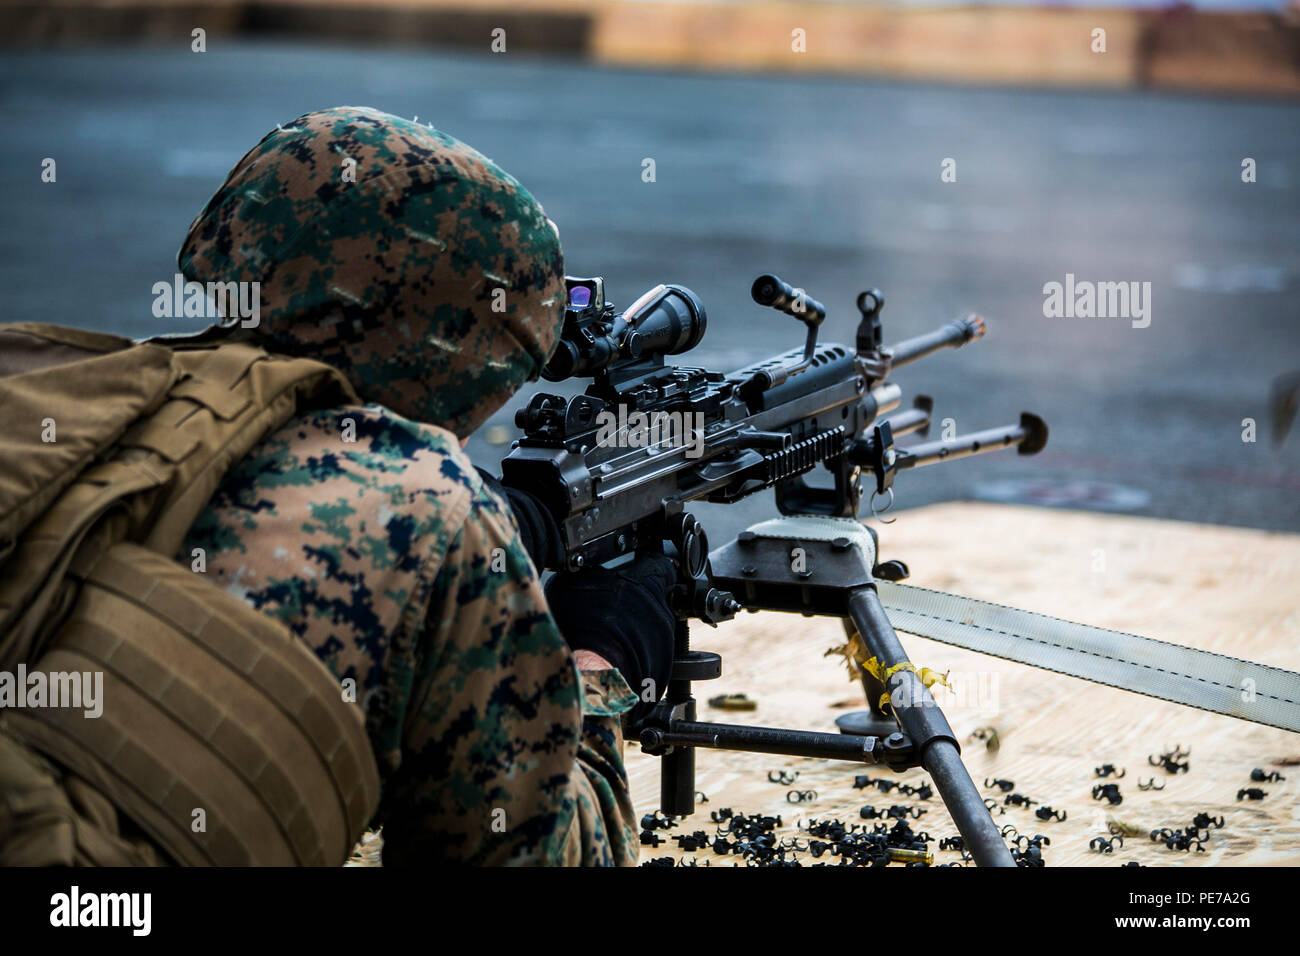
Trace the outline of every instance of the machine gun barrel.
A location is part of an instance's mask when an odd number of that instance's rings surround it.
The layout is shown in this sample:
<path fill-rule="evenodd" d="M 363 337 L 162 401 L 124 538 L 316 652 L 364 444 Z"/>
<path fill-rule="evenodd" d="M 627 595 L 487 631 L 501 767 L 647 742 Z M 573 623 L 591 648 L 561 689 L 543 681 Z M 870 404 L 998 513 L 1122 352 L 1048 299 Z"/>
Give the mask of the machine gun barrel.
<path fill-rule="evenodd" d="M 912 363 L 941 349 L 950 347 L 956 348 L 985 335 L 986 328 L 982 317 L 972 315 L 950 321 L 936 331 L 905 340 L 890 348 L 892 368 L 898 368 Z"/>
<path fill-rule="evenodd" d="M 922 395 L 915 398 L 913 408 L 888 417 L 892 433 L 895 438 L 918 431 L 922 437 L 927 437 L 933 409 L 933 400 L 928 396 Z"/>
<path fill-rule="evenodd" d="M 1018 453 L 1024 455 L 1035 454 L 1046 446 L 1048 431 L 1046 423 L 1037 416 L 1027 412 L 1022 414 L 1018 425 L 990 429 L 948 440 L 937 440 L 898 449 L 897 464 L 898 469 L 919 467 L 1018 446 Z"/>

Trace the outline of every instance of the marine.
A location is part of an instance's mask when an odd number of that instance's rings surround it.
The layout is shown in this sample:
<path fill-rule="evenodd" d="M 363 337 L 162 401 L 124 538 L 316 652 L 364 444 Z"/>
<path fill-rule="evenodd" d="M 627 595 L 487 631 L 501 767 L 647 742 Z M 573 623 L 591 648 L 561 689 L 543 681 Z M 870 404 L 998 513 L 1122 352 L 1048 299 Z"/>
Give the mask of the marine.
<path fill-rule="evenodd" d="M 537 572 L 554 549 L 554 519 L 529 493 L 507 489 L 471 464 L 462 444 L 522 384 L 538 377 L 558 338 L 566 291 L 558 230 L 526 188 L 490 160 L 444 132 L 368 108 L 344 107 L 307 114 L 270 132 L 235 167 L 191 225 L 177 260 L 187 283 L 260 283 L 259 322 L 252 326 L 235 315 L 195 336 L 159 337 L 149 343 L 194 357 L 206 348 L 326 369 L 349 400 L 315 407 L 308 403 L 232 462 L 173 552 L 173 559 L 310 650 L 336 683 L 338 700 L 303 704 L 318 709 L 358 708 L 380 783 L 371 825 L 382 827 L 384 863 L 628 865 L 637 858 L 637 831 L 622 758 L 621 717 L 639 700 L 629 687 L 667 686 L 673 623 L 667 600 L 674 576 L 667 558 L 652 555 L 619 569 L 554 575 L 544 592 Z M 115 797 L 120 835 L 100 800 L 93 823 L 114 840 L 129 833 L 142 861 L 176 861 L 171 846 L 141 838 Z M 333 764 L 330 779 L 352 812 L 366 789 Z M 224 416 L 221 391 L 204 382 L 186 393 L 210 406 L 214 422 Z M 330 753 L 329 733 L 309 728 L 312 746 Z M 13 834 L 0 814 L 0 861 Z M 249 389 L 236 364 L 230 387 Z M 148 834 L 174 822 L 153 815 Z M 55 760 L 55 777 L 77 777 Z M 71 769 L 96 777 L 94 763 Z"/>

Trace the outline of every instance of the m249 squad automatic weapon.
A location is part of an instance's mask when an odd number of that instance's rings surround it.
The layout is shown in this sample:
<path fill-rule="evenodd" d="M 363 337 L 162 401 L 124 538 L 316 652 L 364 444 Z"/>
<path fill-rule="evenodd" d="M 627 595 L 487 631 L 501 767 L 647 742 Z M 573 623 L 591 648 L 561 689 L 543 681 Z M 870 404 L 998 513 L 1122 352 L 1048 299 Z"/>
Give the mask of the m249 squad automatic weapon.
<path fill-rule="evenodd" d="M 753 301 L 786 313 L 806 326 L 804 346 L 728 373 L 665 364 L 665 356 L 686 353 L 701 342 L 708 320 L 697 295 L 679 285 L 657 285 L 620 312 L 606 301 L 603 278 L 567 278 L 568 301 L 559 346 L 542 376 L 553 383 L 575 376 L 593 380 L 582 395 L 536 394 L 515 418 L 523 434 L 502 463 L 503 484 L 531 492 L 550 511 L 560 531 L 561 571 L 615 563 L 647 549 L 666 552 L 678 571 L 671 603 L 677 619 L 672 679 L 631 731 L 648 753 L 661 757 L 661 811 L 681 816 L 695 809 L 694 754 L 699 747 L 830 758 L 929 771 L 971 854 L 981 866 L 1014 864 L 960 758 L 957 738 L 897 638 L 893 627 L 958 646 L 1185 704 L 1300 732 L 1300 675 L 1206 652 L 900 584 L 909 570 L 898 560 L 879 561 L 876 532 L 857 520 L 865 483 L 871 482 L 871 511 L 878 496 L 890 502 L 898 472 L 1007 448 L 1029 456 L 1045 447 L 1048 431 L 1042 419 L 1025 411 L 1015 424 L 950 439 L 899 446 L 897 437 L 928 434 L 933 402 L 921 395 L 905 410 L 892 372 L 944 348 L 957 348 L 984 335 L 984 320 L 971 315 L 887 348 L 882 339 L 883 294 L 876 288 L 860 293 L 854 347 L 817 341 L 826 312 L 822 304 L 771 274 L 753 281 Z M 690 648 L 689 620 L 716 626 L 743 608 L 840 617 L 873 665 L 861 673 L 871 710 L 836 734 L 697 721 L 692 682 L 721 676 L 721 656 Z M 780 517 L 759 523 L 711 553 L 703 526 L 684 506 L 697 502 L 729 503 L 770 488 Z M 805 476 L 819 466 L 830 473 L 829 487 L 808 485 Z"/>

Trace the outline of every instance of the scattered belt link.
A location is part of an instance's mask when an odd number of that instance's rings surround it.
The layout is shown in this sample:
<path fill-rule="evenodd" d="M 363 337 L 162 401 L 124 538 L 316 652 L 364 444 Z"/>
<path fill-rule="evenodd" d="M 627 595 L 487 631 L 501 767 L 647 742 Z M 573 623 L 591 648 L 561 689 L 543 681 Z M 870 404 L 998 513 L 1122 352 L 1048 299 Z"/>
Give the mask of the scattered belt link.
<path fill-rule="evenodd" d="M 687 853 L 698 853 L 706 848 L 718 855 L 731 855 L 742 859 L 749 866 L 802 866 L 797 853 L 806 852 L 815 859 L 829 855 L 841 866 L 879 866 L 894 862 L 916 867 L 933 865 L 933 856 L 927 845 L 932 839 L 927 832 L 914 833 L 904 816 L 919 816 L 922 811 L 903 807 L 891 807 L 887 815 L 891 822 L 880 822 L 871 830 L 837 821 L 808 821 L 807 826 L 799 825 L 809 835 L 806 843 L 798 837 L 780 841 L 773 830 L 783 824 L 780 817 L 738 814 L 729 808 L 716 809 L 710 814 L 719 826 L 713 838 L 702 830 L 674 836 L 673 840 Z M 647 861 L 644 866 L 671 866 L 674 862 L 670 856 Z M 654 840 L 645 840 L 647 845 L 657 846 L 664 841 L 657 833 L 646 832 Z"/>
<path fill-rule="evenodd" d="M 969 736 L 967 740 L 978 740 L 984 742 L 988 752 L 996 752 L 1000 746 L 1000 742 L 997 729 L 993 727 L 985 727 L 976 728 Z"/>
<path fill-rule="evenodd" d="M 1185 751 L 1178 745 L 1172 750 L 1161 754 L 1158 758 L 1153 755 L 1149 755 L 1148 760 L 1149 765 L 1162 767 L 1168 774 L 1175 774 L 1181 772 L 1188 772 L 1189 764 L 1184 758 L 1190 756 L 1190 751 Z"/>
<path fill-rule="evenodd" d="M 1200 813 L 1193 819 L 1188 827 L 1176 829 L 1164 828 L 1153 830 L 1149 834 L 1151 841 L 1163 843 L 1167 849 L 1188 852 L 1194 848 L 1197 852 L 1204 852 L 1203 843 L 1209 839 L 1211 828 L 1221 828 L 1224 822 L 1222 817 L 1215 818 L 1206 813 Z M 1200 833 L 1204 830 L 1204 836 Z"/>
<path fill-rule="evenodd" d="M 1094 800 L 1105 800 L 1112 806 L 1121 804 L 1123 800 L 1122 794 L 1120 793 L 1118 784 L 1110 783 L 1112 784 L 1100 784 L 1092 788 L 1092 796 Z"/>
<path fill-rule="evenodd" d="M 1046 865 L 1042 855 L 1042 846 L 1050 845 L 1051 841 L 1048 837 L 1040 835 L 1029 837 L 1025 835 L 1018 835 L 1013 842 L 1016 849 L 1012 851 L 1012 855 L 1017 865 L 1022 867 L 1041 868 Z M 1022 840 L 1026 844 L 1021 847 Z"/>

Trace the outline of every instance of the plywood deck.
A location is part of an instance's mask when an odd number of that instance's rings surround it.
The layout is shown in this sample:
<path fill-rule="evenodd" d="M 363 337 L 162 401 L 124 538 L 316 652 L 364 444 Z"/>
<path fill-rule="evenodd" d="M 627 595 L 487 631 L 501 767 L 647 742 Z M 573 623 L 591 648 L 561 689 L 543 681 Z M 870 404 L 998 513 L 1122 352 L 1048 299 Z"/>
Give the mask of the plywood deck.
<path fill-rule="evenodd" d="M 1009 808 L 997 820 L 1052 838 L 1044 854 L 1048 865 L 1115 865 L 1132 860 L 1148 865 L 1300 865 L 1300 735 L 1167 703 L 900 634 L 914 663 L 951 674 L 960 696 L 940 699 L 951 724 L 962 739 L 978 726 L 996 726 L 1001 744 L 994 753 L 975 740 L 964 744 L 964 757 L 978 786 L 989 776 L 1015 780 L 1017 791 L 1069 814 L 1065 822 L 1040 822 L 1029 809 Z M 879 528 L 882 556 L 906 561 L 915 584 L 1300 670 L 1300 536 L 1139 518 L 953 502 L 900 513 L 896 523 Z M 722 653 L 724 676 L 696 686 L 699 699 L 742 691 L 759 702 L 757 711 L 736 714 L 700 707 L 700 719 L 832 731 L 835 715 L 865 706 L 860 685 L 849 680 L 843 664 L 822 654 L 843 639 L 838 621 L 779 614 L 746 615 L 715 630 L 697 627 L 693 646 Z M 668 834 L 715 829 L 708 812 L 726 806 L 748 813 L 781 814 L 788 837 L 809 817 L 859 822 L 859 806 L 910 803 L 930 809 L 913 827 L 939 838 L 956 832 L 937 795 L 929 801 L 852 789 L 854 774 L 889 775 L 886 770 L 839 762 L 701 750 L 697 756 L 697 785 L 710 799 Z M 1147 840 L 1150 828 L 1184 826 L 1200 811 L 1226 818 L 1201 853 L 1172 851 Z M 658 762 L 629 742 L 627 757 L 634 798 L 642 813 L 658 806 Z M 1088 841 L 1104 831 L 1106 818 L 1118 818 L 1144 830 L 1110 856 L 1089 852 Z M 1114 808 L 1091 799 L 1095 768 L 1106 762 L 1128 770 L 1119 783 L 1124 803 Z M 818 799 L 799 807 L 786 802 L 788 787 L 767 782 L 768 770 L 798 771 L 797 788 L 817 790 Z M 1171 777 L 1146 759 L 1177 744 L 1191 751 L 1189 772 Z M 725 866 L 735 861 L 706 850 L 686 855 L 672 843 L 643 850 L 643 859 L 671 855 Z M 1248 774 L 1255 767 L 1282 772 L 1285 783 L 1252 784 Z M 1260 802 L 1236 801 L 1238 789 L 1255 786 L 1268 792 Z M 1141 792 L 1136 782 L 1154 776 L 1164 791 Z M 915 785 L 929 777 L 916 769 L 895 778 Z M 955 852 L 937 852 L 936 864 L 960 859 Z"/>

